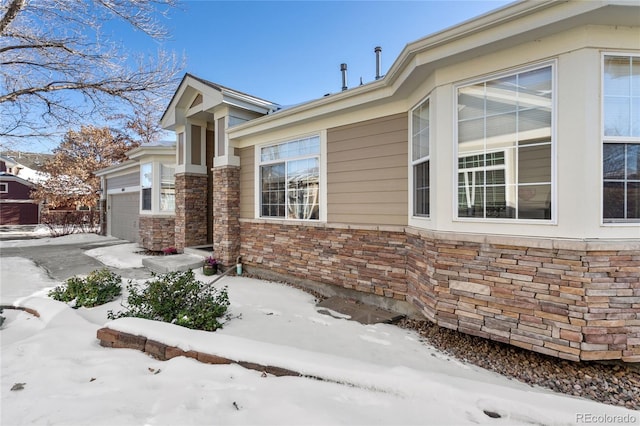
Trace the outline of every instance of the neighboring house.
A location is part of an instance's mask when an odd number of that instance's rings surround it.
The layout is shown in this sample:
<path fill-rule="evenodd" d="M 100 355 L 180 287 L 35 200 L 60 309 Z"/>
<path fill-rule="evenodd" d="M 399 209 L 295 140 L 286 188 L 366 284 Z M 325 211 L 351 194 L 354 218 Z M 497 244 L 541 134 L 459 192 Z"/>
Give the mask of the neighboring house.
<path fill-rule="evenodd" d="M 30 198 L 31 191 L 40 177 L 38 172 L 20 163 L 12 158 L 4 156 L 0 156 L 0 225 L 27 225 L 39 223 L 40 207 L 38 203 Z"/>
<path fill-rule="evenodd" d="M 35 201 L 30 198 L 30 193 L 35 184 L 6 172 L 0 172 L 0 225 L 27 225 L 39 223 L 39 206 Z"/>
<path fill-rule="evenodd" d="M 40 171 L 45 162 L 52 157 L 52 154 L 42 153 L 36 153 L 16 151 L 4 151 L 0 153 L 0 170 L 20 177 L 32 183 L 37 184 L 47 181 L 48 175 Z"/>
<path fill-rule="evenodd" d="M 394 309 L 414 309 L 441 326 L 569 360 L 612 359 L 640 362 L 640 5 L 629 1 L 520 1 L 407 45 L 385 75 L 375 81 L 287 109 L 186 74 L 162 118 L 162 127 L 176 132 L 175 173 L 175 212 L 166 216 L 160 211 L 162 162 L 152 161 L 153 179 L 139 191 L 139 236 L 146 248 L 159 249 L 153 236 L 180 249 L 211 244 L 222 264 L 231 266 L 239 255 L 248 271 L 342 291 Z M 104 182 L 126 173 L 131 164 L 101 172 Z"/>

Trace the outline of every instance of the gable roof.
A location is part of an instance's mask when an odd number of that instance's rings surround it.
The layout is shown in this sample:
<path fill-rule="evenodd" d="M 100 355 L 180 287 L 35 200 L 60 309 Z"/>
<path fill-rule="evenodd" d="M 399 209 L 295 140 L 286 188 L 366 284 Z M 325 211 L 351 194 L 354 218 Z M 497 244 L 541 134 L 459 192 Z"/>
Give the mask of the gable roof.
<path fill-rule="evenodd" d="M 188 88 L 192 88 L 201 94 L 206 95 L 206 91 L 219 94 L 219 98 L 218 102 L 243 108 L 266 114 L 280 109 L 280 106 L 276 103 L 215 83 L 193 75 L 189 73 L 186 73 L 178 86 L 167 107 L 161 117 L 160 122 L 164 123 L 167 118 L 169 111 L 178 107 L 188 108 L 192 105 L 186 105 L 187 100 L 182 99 Z M 180 105 L 182 101 L 183 105 Z"/>
<path fill-rule="evenodd" d="M 4 182 L 11 181 L 19 183 L 29 187 L 35 187 L 35 183 L 29 181 L 18 176 L 5 172 L 0 172 L 0 181 Z"/>

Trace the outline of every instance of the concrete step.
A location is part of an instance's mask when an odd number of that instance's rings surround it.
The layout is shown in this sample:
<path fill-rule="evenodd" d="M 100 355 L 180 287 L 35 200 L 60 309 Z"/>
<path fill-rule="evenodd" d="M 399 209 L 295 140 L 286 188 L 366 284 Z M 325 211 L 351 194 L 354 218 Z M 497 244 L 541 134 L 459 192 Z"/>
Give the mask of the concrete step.
<path fill-rule="evenodd" d="M 204 257 L 190 254 L 176 254 L 178 255 L 157 256 L 146 258 L 142 260 L 143 265 L 150 270 L 158 274 L 180 271 L 180 272 L 192 269 L 197 269 L 202 267 L 204 261 Z"/>

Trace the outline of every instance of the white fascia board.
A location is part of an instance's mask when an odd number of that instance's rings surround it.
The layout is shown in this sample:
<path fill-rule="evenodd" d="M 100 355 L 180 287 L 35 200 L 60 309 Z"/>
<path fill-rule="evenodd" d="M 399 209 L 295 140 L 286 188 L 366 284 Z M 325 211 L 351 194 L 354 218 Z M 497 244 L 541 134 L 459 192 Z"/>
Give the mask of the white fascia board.
<path fill-rule="evenodd" d="M 122 172 L 134 167 L 136 167 L 140 164 L 136 161 L 132 160 L 128 160 L 124 162 L 116 165 L 107 167 L 97 171 L 93 174 L 99 177 L 103 176 L 112 175 Z"/>
<path fill-rule="evenodd" d="M 229 137 L 233 139 L 255 134 L 295 122 L 298 123 L 310 119 L 315 119 L 326 114 L 333 114 L 342 110 L 364 104 L 369 104 L 373 102 L 387 98 L 393 95 L 393 88 L 388 87 L 381 78 L 380 80 L 360 86 L 287 109 L 279 111 L 273 114 L 257 118 L 236 126 L 228 130 Z"/>
<path fill-rule="evenodd" d="M 163 146 L 141 147 L 136 148 L 128 153 L 127 154 L 130 159 L 135 160 L 141 161 L 141 157 L 150 156 L 176 156 L 176 146 L 170 147 Z"/>
<path fill-rule="evenodd" d="M 263 114 L 267 114 L 278 109 L 279 105 L 236 92 L 232 92 L 224 89 L 222 90 L 223 102 L 231 106 Z"/>
<path fill-rule="evenodd" d="M 164 129 L 171 129 L 177 124 L 176 121 L 175 113 L 177 109 L 182 109 L 186 111 L 190 105 L 182 105 L 185 94 L 189 89 L 201 93 L 203 96 L 203 101 L 202 108 L 207 109 L 211 107 L 210 103 L 206 101 L 212 97 L 211 96 L 220 98 L 220 92 L 214 88 L 194 78 L 190 75 L 185 75 L 181 83 L 174 94 L 168 106 L 162 116 L 160 120 L 161 127 Z"/>

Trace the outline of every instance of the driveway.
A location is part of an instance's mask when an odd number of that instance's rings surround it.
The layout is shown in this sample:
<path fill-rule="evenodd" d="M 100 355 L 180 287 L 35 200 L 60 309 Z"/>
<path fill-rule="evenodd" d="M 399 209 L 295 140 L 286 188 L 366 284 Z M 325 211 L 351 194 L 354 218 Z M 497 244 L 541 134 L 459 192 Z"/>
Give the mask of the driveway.
<path fill-rule="evenodd" d="M 100 242 L 56 243 L 56 239 L 49 239 L 33 240 L 32 244 L 26 246 L 12 247 L 9 241 L 3 241 L 0 245 L 0 262 L 11 262 L 10 257 L 20 257 L 30 259 L 37 265 L 43 268 L 51 278 L 57 281 L 64 281 L 68 278 L 77 275 L 86 275 L 94 270 L 103 268 L 106 266 L 96 259 L 85 254 L 86 250 L 121 244 L 128 244 L 129 241 L 114 239 L 103 240 L 106 237 L 100 237 Z M 109 267 L 107 268 L 120 275 L 129 278 L 147 278 L 151 276 L 150 272 L 143 268 L 137 268 L 121 269 Z M 42 244 L 38 244 L 41 240 Z"/>

